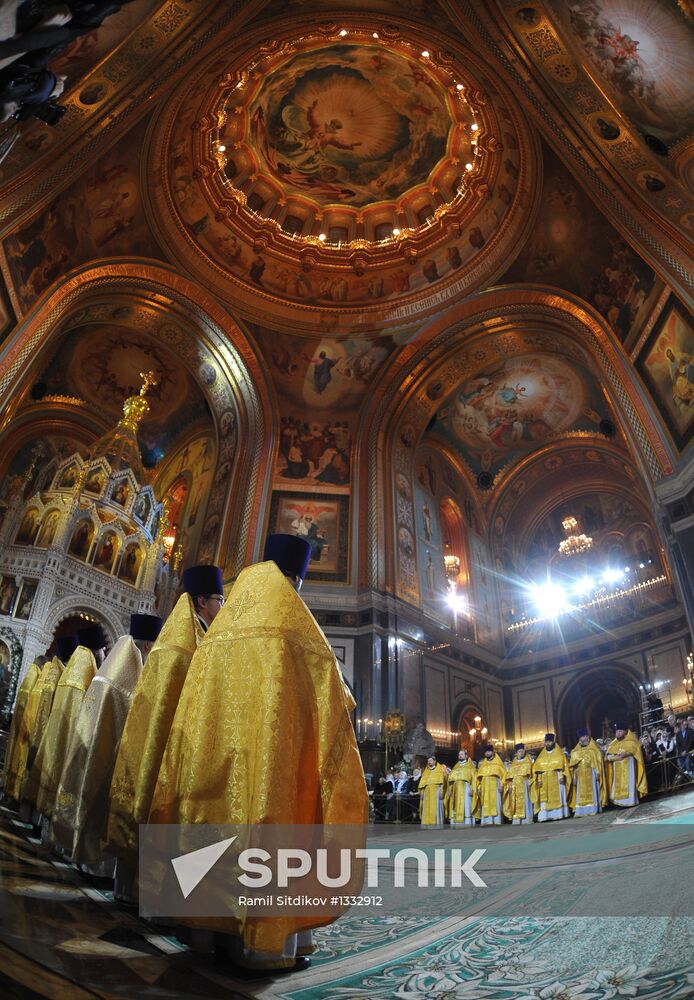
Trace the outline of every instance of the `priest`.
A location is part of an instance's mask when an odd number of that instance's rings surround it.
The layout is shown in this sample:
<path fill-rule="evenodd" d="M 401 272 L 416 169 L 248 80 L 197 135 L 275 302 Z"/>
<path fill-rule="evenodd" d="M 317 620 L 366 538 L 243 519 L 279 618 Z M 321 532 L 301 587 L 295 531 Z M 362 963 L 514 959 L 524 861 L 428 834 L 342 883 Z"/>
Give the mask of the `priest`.
<path fill-rule="evenodd" d="M 109 792 L 117 752 L 134 688 L 142 670 L 143 664 L 162 628 L 162 620 L 157 615 L 131 614 L 129 634 L 120 637 L 96 674 L 82 703 L 66 755 L 52 816 L 51 837 L 70 860 L 85 867 L 91 875 L 109 876 L 113 874 L 114 860 L 105 855 L 100 843 L 106 832 Z"/>
<path fill-rule="evenodd" d="M 610 801 L 615 805 L 621 807 L 632 807 L 638 804 L 639 798 L 647 795 L 648 791 L 641 746 L 633 733 L 624 721 L 617 721 L 615 725 L 615 738 L 608 746 L 606 756 L 607 787 Z"/>
<path fill-rule="evenodd" d="M 474 814 L 477 808 L 477 772 L 474 762 L 470 760 L 466 749 L 462 748 L 458 753 L 458 760 L 448 776 L 448 789 L 446 795 L 447 809 L 451 826 L 475 826 Z"/>
<path fill-rule="evenodd" d="M 572 750 L 569 763 L 572 773 L 572 780 L 569 795 L 569 804 L 576 817 L 596 814 L 602 812 L 606 804 L 607 793 L 603 755 L 586 727 L 577 729 L 578 742 Z"/>
<path fill-rule="evenodd" d="M 534 810 L 536 799 L 535 781 L 533 763 L 527 755 L 524 743 L 516 743 L 514 750 L 514 755 L 507 774 L 507 786 L 506 815 L 513 825 L 525 825 L 532 824 L 534 820 Z"/>
<path fill-rule="evenodd" d="M 507 779 L 507 771 L 500 757 L 495 751 L 493 745 L 489 744 L 484 747 L 484 755 L 478 767 L 477 774 L 477 801 L 476 817 L 482 825 L 501 825 L 503 821 L 504 787 Z"/>
<path fill-rule="evenodd" d="M 16 697 L 6 750 L 3 777 L 3 789 L 6 796 L 12 799 L 18 799 L 23 773 L 18 773 L 21 754 L 20 748 L 24 742 L 25 736 L 23 721 L 30 694 L 40 679 L 41 671 L 45 658 L 38 656 L 35 661 L 30 665 L 19 687 Z"/>
<path fill-rule="evenodd" d="M 108 638 L 100 625 L 96 624 L 79 629 L 77 635 L 78 644 L 58 682 L 50 714 L 32 769 L 29 780 L 37 782 L 36 808 L 44 816 L 43 835 L 48 835 L 48 822 L 52 815 L 58 785 L 69 741 L 74 730 L 82 701 L 98 667 L 103 661 Z M 34 769 L 38 772 L 35 780 L 32 776 Z"/>
<path fill-rule="evenodd" d="M 309 564 L 311 549 L 305 538 L 281 534 L 268 537 L 264 561 L 243 570 L 193 659 L 183 688 L 153 797 L 149 823 L 183 824 L 302 825 L 367 824 L 368 794 L 350 715 L 353 702 L 341 678 L 335 656 L 319 625 L 298 594 Z M 294 971 L 308 965 L 307 953 L 313 950 L 309 929 L 331 922 L 335 917 L 318 913 L 306 916 L 287 911 L 285 915 L 265 919 L 230 899 L 231 917 L 190 918 L 191 925 L 216 935 L 217 945 L 250 975 Z"/>
<path fill-rule="evenodd" d="M 119 898 L 132 899 L 138 852 L 138 825 L 146 823 L 162 758 L 185 679 L 194 653 L 224 602 L 221 568 L 213 565 L 199 565 L 185 570 L 183 577 L 183 592 L 161 630 L 136 683 L 117 754 L 111 783 L 109 812 L 104 846 L 106 853 L 117 858 L 116 887 Z"/>
<path fill-rule="evenodd" d="M 534 773 L 537 792 L 537 809 L 539 822 L 559 820 L 569 817 L 568 794 L 571 782 L 571 774 L 568 761 L 562 749 L 556 745 L 555 733 L 546 733 L 544 741 L 544 747 L 538 755 L 534 763 Z"/>
<path fill-rule="evenodd" d="M 69 659 L 77 646 L 76 636 L 62 636 L 56 641 L 57 652 L 50 662 L 45 664 L 38 682 L 32 691 L 28 705 L 27 716 L 30 720 L 27 727 L 28 738 L 25 769 L 21 780 L 19 820 L 39 825 L 40 816 L 35 807 L 37 789 L 36 772 L 32 767 L 50 715 L 58 683 Z M 34 781 L 30 780 L 33 773 Z"/>
<path fill-rule="evenodd" d="M 444 802 L 446 793 L 447 775 L 443 766 L 437 762 L 436 757 L 432 755 L 427 760 L 427 766 L 423 769 L 418 788 L 420 803 L 420 817 L 422 827 L 429 826 L 442 826 L 444 822 Z"/>

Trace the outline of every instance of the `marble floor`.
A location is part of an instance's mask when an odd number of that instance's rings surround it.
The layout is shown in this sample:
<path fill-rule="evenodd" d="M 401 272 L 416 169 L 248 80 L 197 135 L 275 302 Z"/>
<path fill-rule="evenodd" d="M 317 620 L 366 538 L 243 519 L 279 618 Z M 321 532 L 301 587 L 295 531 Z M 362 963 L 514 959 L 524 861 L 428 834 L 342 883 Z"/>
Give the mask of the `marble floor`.
<path fill-rule="evenodd" d="M 688 1000 L 694 999 L 694 867 L 691 862 L 694 837 L 694 790 L 619 813 L 532 827 L 519 838 L 515 827 L 463 832 L 471 847 L 494 842 L 505 875 L 504 912 L 472 890 L 454 906 L 416 907 L 385 915 L 354 910 L 316 934 L 318 949 L 308 970 L 261 981 L 240 980 L 233 967 L 189 951 L 165 928 L 140 920 L 136 912 L 114 902 L 107 883 L 100 886 L 52 855 L 8 808 L 0 807 L 0 996 L 4 998 L 198 998 L 266 998 L 270 1000 L 389 1000 L 394 997 L 476 1000 Z M 572 837 L 614 835 L 617 830 L 632 872 L 657 873 L 671 900 L 680 889 L 673 908 L 650 887 L 638 916 L 612 915 L 611 899 L 619 890 L 608 870 L 598 880 L 592 871 L 590 886 L 579 863 L 567 863 L 565 853 Z M 666 823 L 671 838 L 633 846 L 630 835 L 645 822 L 658 834 Z M 394 843 L 416 844 L 416 827 L 386 833 Z M 527 856 L 541 858 L 540 864 L 517 859 L 522 839 Z M 453 831 L 446 827 L 430 843 L 445 844 Z"/>

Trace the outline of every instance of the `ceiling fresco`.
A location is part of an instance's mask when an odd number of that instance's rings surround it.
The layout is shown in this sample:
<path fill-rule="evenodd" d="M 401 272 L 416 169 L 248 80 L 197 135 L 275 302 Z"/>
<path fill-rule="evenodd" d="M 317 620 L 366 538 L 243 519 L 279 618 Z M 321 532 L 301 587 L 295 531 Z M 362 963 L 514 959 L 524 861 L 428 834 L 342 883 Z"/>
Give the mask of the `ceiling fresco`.
<path fill-rule="evenodd" d="M 495 475 L 504 467 L 510 467 L 523 456 L 570 432 L 597 433 L 600 422 L 609 414 L 596 382 L 585 368 L 558 355 L 533 354 L 508 358 L 490 367 L 485 367 L 458 387 L 438 408 L 432 432 L 441 435 L 455 447 L 475 473 L 483 471 Z M 427 389 L 430 399 L 444 387 L 434 381 Z"/>
<path fill-rule="evenodd" d="M 148 121 L 142 121 L 109 150 L 78 180 L 56 197 L 45 210 L 40 212 L 4 241 L 3 248 L 8 268 L 20 305 L 27 309 L 55 281 L 74 267 L 92 260 L 110 256 L 137 256 L 161 258 L 162 254 L 148 227 L 144 212 L 137 150 L 143 141 Z"/>
<path fill-rule="evenodd" d="M 299 53 L 263 79 L 260 91 L 249 107 L 245 141 L 251 145 L 259 163 L 284 192 L 308 196 L 322 205 L 345 202 L 358 207 L 397 197 L 426 182 L 446 152 L 449 135 L 455 124 L 446 96 L 427 69 L 413 59 L 372 46 L 342 44 Z"/>
<path fill-rule="evenodd" d="M 525 247 L 503 277 L 502 282 L 535 282 L 557 286 L 578 295 L 596 308 L 623 341 L 643 325 L 662 287 L 654 272 L 622 238 L 597 209 L 589 196 L 576 182 L 567 169 L 549 148 L 543 145 L 544 178 L 541 203 L 532 233 Z"/>
<path fill-rule="evenodd" d="M 473 53 L 457 60 L 449 50 L 425 50 L 390 26 L 338 31 L 333 23 L 297 38 L 285 37 L 230 60 L 210 59 L 194 85 L 180 89 L 155 127 L 150 152 L 151 169 L 163 173 L 166 190 L 153 189 L 149 218 L 165 244 L 250 319 L 301 331 L 309 337 L 331 325 L 335 333 L 407 325 L 413 317 L 492 277 L 514 251 L 535 204 L 534 191 L 539 181 L 536 144 L 511 97 L 485 76 Z"/>
<path fill-rule="evenodd" d="M 674 141 L 689 134 L 694 128 L 694 75 L 692 71 L 692 52 L 694 48 L 694 29 L 676 3 L 660 0 L 582 0 L 553 5 L 553 13 L 567 31 L 567 37 L 578 45 L 601 84 L 605 86 L 615 101 L 643 132 L 653 134 L 667 141 Z"/>

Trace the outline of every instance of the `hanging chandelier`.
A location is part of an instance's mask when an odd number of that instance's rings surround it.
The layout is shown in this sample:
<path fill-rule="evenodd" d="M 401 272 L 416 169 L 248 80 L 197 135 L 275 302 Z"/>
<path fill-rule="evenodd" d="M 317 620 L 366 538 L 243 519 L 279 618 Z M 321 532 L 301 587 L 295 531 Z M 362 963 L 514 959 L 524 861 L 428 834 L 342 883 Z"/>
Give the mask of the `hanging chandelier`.
<path fill-rule="evenodd" d="M 451 554 L 444 555 L 445 572 L 448 579 L 455 578 L 459 575 L 461 562 L 458 556 Z"/>
<path fill-rule="evenodd" d="M 581 554 L 587 551 L 592 547 L 593 541 L 592 537 L 586 535 L 580 531 L 577 519 L 572 516 L 568 516 L 562 520 L 562 526 L 567 537 L 561 541 L 558 547 L 560 554 L 567 556 L 573 556 Z"/>

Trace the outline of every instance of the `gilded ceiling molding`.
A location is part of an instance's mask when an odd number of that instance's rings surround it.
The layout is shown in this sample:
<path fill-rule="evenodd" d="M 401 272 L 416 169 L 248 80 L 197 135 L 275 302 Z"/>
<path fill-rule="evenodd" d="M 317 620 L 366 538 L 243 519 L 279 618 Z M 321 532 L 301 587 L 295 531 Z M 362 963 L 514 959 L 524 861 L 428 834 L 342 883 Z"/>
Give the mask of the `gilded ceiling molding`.
<path fill-rule="evenodd" d="M 77 177 L 144 114 L 151 110 L 151 105 L 176 78 L 190 71 L 190 65 L 223 28 L 231 26 L 237 29 L 266 6 L 268 0 L 229 0 L 221 5 L 214 21 L 209 21 L 210 5 L 208 0 L 189 0 L 183 5 L 177 0 L 169 0 L 160 7 L 113 52 L 78 82 L 61 103 L 69 108 L 58 126 L 48 129 L 41 122 L 24 126 L 22 137 L 0 168 L 0 235 L 8 232 L 26 217 L 55 198 L 56 193 Z M 87 105 L 80 98 L 87 84 L 103 87 L 104 96 L 94 104 Z M 38 153 L 25 141 L 40 134 L 43 144 Z M 203 21 L 209 24 L 201 31 Z"/>
<path fill-rule="evenodd" d="M 446 316 L 432 321 L 416 341 L 404 347 L 373 386 L 362 422 L 363 434 L 367 442 L 368 476 L 360 501 L 365 499 L 367 531 L 361 542 L 360 560 L 368 569 L 368 585 L 385 590 L 392 589 L 397 578 L 395 568 L 393 477 L 396 468 L 412 480 L 414 451 L 439 403 L 426 394 L 426 385 L 439 373 L 449 393 L 454 384 L 470 377 L 497 358 L 540 351 L 561 352 L 596 371 L 609 390 L 610 402 L 617 412 L 619 423 L 642 467 L 645 478 L 654 482 L 673 471 L 673 459 L 667 440 L 638 387 L 621 345 L 615 345 L 602 319 L 590 307 L 571 296 L 540 287 L 509 286 L 484 292 L 453 307 Z M 409 592 L 401 586 L 397 589 L 405 599 L 417 602 L 414 581 Z M 490 489 L 485 506 L 490 507 L 495 495 Z M 563 345 L 557 344 L 557 334 L 563 335 Z M 407 575 L 412 582 L 416 576 L 415 570 Z"/>
<path fill-rule="evenodd" d="M 422 24 L 352 13 L 339 21 L 319 19 L 306 29 L 287 17 L 230 39 L 209 54 L 193 87 L 185 80 L 162 109 L 150 135 L 149 172 L 165 181 L 149 190 L 148 222 L 180 266 L 193 273 L 249 320 L 311 337 L 328 329 L 337 339 L 407 327 L 416 319 L 439 312 L 452 300 L 498 278 L 521 248 L 532 226 L 542 183 L 538 141 L 509 90 L 502 88 L 473 50 L 451 46 L 451 39 L 427 27 L 427 49 L 421 51 Z M 350 114 L 359 114 L 360 94 L 350 92 L 351 108 L 326 123 L 314 121 L 301 103 L 304 88 L 319 88 L 328 108 L 340 89 L 332 77 L 359 89 L 377 106 L 370 135 L 350 131 Z M 334 145 L 342 150 L 364 145 L 363 161 L 337 166 L 324 162 L 323 150 Z M 405 117 L 421 131 L 419 148 L 402 134 Z M 414 104 L 396 81 L 406 78 L 423 91 Z M 378 88 L 377 73 L 393 74 L 389 87 Z M 285 125 L 273 131 L 267 122 L 274 114 Z M 342 64 L 359 59 L 359 74 Z M 388 163 L 388 184 L 379 184 Z"/>
<path fill-rule="evenodd" d="M 666 197 L 658 204 L 658 213 L 623 180 L 622 172 L 626 169 L 644 171 L 653 158 L 649 150 L 647 156 L 630 138 L 631 148 L 623 147 L 622 154 L 627 157 L 619 170 L 606 158 L 602 146 L 598 158 L 593 151 L 598 145 L 582 129 L 578 135 L 575 119 L 556 113 L 554 93 L 547 95 L 544 82 L 538 84 L 529 68 L 532 61 L 509 28 L 503 15 L 488 5 L 476 10 L 468 0 L 442 0 L 442 5 L 456 22 L 465 21 L 472 27 L 508 82 L 525 101 L 543 128 L 543 135 L 596 199 L 608 218 L 616 227 L 678 291 L 690 307 L 694 309 L 694 274 L 691 237 L 683 234 L 694 232 L 694 213 L 685 213 L 687 225 L 683 222 L 682 210 L 687 204 L 666 207 Z M 579 68 L 565 54 L 565 47 L 552 28 L 546 23 L 546 61 L 557 67 L 554 77 L 558 83 L 573 84 Z M 585 105 L 586 124 L 591 114 L 609 105 L 590 81 L 592 102 Z M 679 211 L 677 225 L 663 220 L 672 211 Z M 506 6 L 513 9 L 523 8 L 522 0 L 506 0 Z M 563 65 L 571 63 L 569 75 L 562 81 Z M 574 111 L 581 104 L 574 98 Z"/>
<path fill-rule="evenodd" d="M 234 322 L 231 316 L 197 284 L 163 266 L 111 262 L 78 269 L 61 280 L 38 304 L 12 334 L 0 359 L 0 394 L 7 423 L 20 398 L 33 360 L 52 339 L 59 337 L 72 317 L 113 322 L 113 311 L 135 302 L 148 314 L 160 317 L 157 330 L 171 325 L 173 315 L 199 346 L 199 368 L 191 372 L 209 403 L 217 432 L 218 446 L 218 466 L 206 513 L 207 541 L 204 537 L 200 557 L 219 560 L 228 577 L 234 576 L 253 556 L 255 539 L 250 534 L 250 525 L 259 522 L 268 461 L 272 450 L 265 439 L 272 424 L 270 397 L 265 375 L 248 340 Z M 178 353 L 186 349 L 181 340 Z M 222 421 L 224 413 L 233 415 Z"/>

